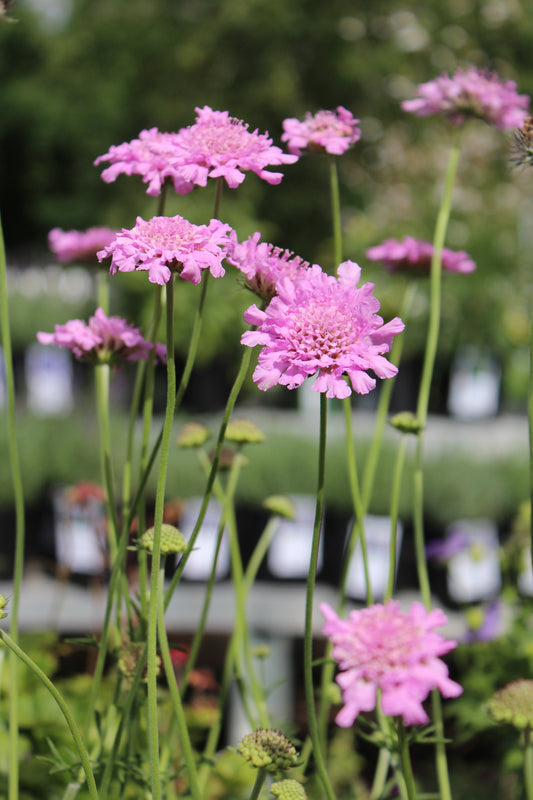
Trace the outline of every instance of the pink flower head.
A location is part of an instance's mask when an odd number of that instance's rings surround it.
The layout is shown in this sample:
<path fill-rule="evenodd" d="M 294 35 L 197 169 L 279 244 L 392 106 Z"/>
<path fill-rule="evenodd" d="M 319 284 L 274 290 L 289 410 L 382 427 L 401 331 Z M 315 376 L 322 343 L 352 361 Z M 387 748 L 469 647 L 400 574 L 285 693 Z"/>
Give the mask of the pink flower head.
<path fill-rule="evenodd" d="M 240 120 L 229 116 L 228 111 L 214 111 L 207 105 L 202 109 L 196 107 L 197 117 L 195 123 L 176 134 L 176 142 L 180 151 L 181 174 L 194 184 L 205 186 L 208 178 L 223 177 L 230 188 L 235 188 L 244 181 L 246 171 L 251 171 L 270 184 L 279 184 L 283 176 L 281 172 L 270 172 L 264 168 L 271 165 L 291 164 L 298 160 L 296 156 L 284 153 L 279 147 L 272 145 L 272 140 L 267 133 L 261 134 L 256 130 L 250 133 L 247 124 Z"/>
<path fill-rule="evenodd" d="M 353 392 L 343 376 L 347 375 L 355 392 L 365 394 L 375 387 L 376 380 L 366 373 L 370 369 L 380 378 L 392 377 L 398 369 L 380 354 L 389 352 L 394 336 L 403 330 L 405 324 L 397 317 L 385 325 L 378 315 L 379 302 L 372 294 L 374 286 L 369 283 L 357 288 L 361 272 L 360 266 L 348 260 L 338 267 L 338 278 L 325 274 L 318 265 L 310 266 L 296 282 L 284 277 L 276 283 L 277 293 L 264 312 L 252 304 L 243 315 L 246 321 L 258 328 L 243 334 L 240 341 L 247 346 L 263 345 L 253 377 L 259 388 L 265 391 L 278 383 L 292 389 L 299 387 L 307 377 L 318 374 L 312 390 L 326 393 L 327 397 L 345 398 Z"/>
<path fill-rule="evenodd" d="M 95 166 L 107 161 L 111 165 L 103 170 L 101 178 L 106 182 L 110 183 L 115 181 L 119 174 L 134 175 L 140 175 L 143 182 L 148 184 L 147 194 L 154 196 L 160 195 L 163 183 L 167 180 L 173 184 L 175 191 L 179 194 L 186 194 L 194 189 L 194 184 L 184 177 L 181 170 L 178 150 L 176 144 L 176 133 L 159 132 L 156 127 L 149 130 L 140 131 L 139 138 L 116 146 L 111 146 L 107 154 L 99 156 L 94 162 Z"/>
<path fill-rule="evenodd" d="M 270 300 L 276 293 L 276 285 L 279 280 L 284 277 L 294 280 L 305 272 L 310 264 L 288 250 L 281 250 L 280 248 L 266 242 L 260 242 L 260 233 L 256 232 L 245 241 L 239 244 L 236 233 L 232 231 L 230 235 L 231 246 L 227 258 L 228 262 L 239 269 L 246 277 L 246 284 L 249 289 L 264 300 Z"/>
<path fill-rule="evenodd" d="M 402 240 L 388 239 L 381 244 L 366 250 L 366 257 L 373 261 L 381 261 L 389 272 L 418 272 L 424 274 L 429 274 L 434 249 L 432 244 L 422 240 L 418 240 L 410 236 L 405 236 Z M 445 247 L 442 250 L 442 270 L 454 273 L 469 273 L 475 270 L 476 264 L 465 251 L 453 251 Z"/>
<path fill-rule="evenodd" d="M 150 282 L 162 285 L 169 281 L 172 271 L 178 272 L 182 278 L 196 284 L 200 283 L 202 270 L 208 269 L 215 278 L 225 275 L 222 263 L 229 245 L 228 235 L 231 227 L 213 218 L 208 225 L 195 225 L 178 215 L 173 217 L 154 217 L 147 222 L 138 216 L 135 227 L 130 230 L 122 229 L 111 244 L 97 254 L 99 260 L 111 256 L 110 272 L 114 275 L 118 271 L 148 270 Z"/>
<path fill-rule="evenodd" d="M 445 73 L 434 80 L 421 84 L 418 88 L 418 97 L 402 102 L 402 108 L 419 116 L 426 116 L 442 112 L 447 115 L 454 124 L 461 125 L 470 117 L 479 118 L 503 130 L 510 128 L 522 127 L 528 115 L 529 96 L 517 94 L 517 84 L 511 80 L 501 81 L 496 74 L 473 67 L 465 69 L 457 69 L 452 77 Z"/>
<path fill-rule="evenodd" d="M 83 232 L 75 230 L 65 231 L 59 228 L 52 229 L 48 235 L 48 245 L 60 263 L 67 263 L 77 261 L 91 261 L 96 259 L 96 253 L 112 241 L 116 232 L 106 227 L 92 227 Z"/>
<path fill-rule="evenodd" d="M 114 364 L 125 361 L 147 360 L 153 348 L 152 343 L 144 339 L 137 328 L 118 317 L 107 317 L 101 308 L 98 308 L 88 324 L 78 319 L 71 320 L 63 325 L 56 325 L 53 333 L 38 332 L 37 337 L 39 342 L 46 345 L 50 344 L 70 349 L 78 359 L 95 363 L 110 363 Z M 156 354 L 161 360 L 165 360 L 165 348 L 161 345 L 155 345 Z"/>
<path fill-rule="evenodd" d="M 341 688 L 344 706 L 335 719 L 340 727 L 350 727 L 361 711 L 371 711 L 376 707 L 378 689 L 383 713 L 392 716 L 401 716 L 405 724 L 422 724 L 429 721 L 422 704 L 432 689 L 437 688 L 444 697 L 456 697 L 462 693 L 462 687 L 448 677 L 448 668 L 439 657 L 456 647 L 456 641 L 446 639 L 432 630 L 448 622 L 445 615 L 439 608 L 428 612 L 421 603 L 413 603 L 407 613 L 402 613 L 399 602 L 389 601 L 384 605 L 378 604 L 350 613 L 348 620 L 342 620 L 328 604 L 322 602 L 320 609 L 326 621 L 323 631 L 333 644 L 332 655 L 340 670 L 336 680 Z"/>
<path fill-rule="evenodd" d="M 280 140 L 288 143 L 288 148 L 290 152 L 300 156 L 302 149 L 307 149 L 311 152 L 326 152 L 333 155 L 341 155 L 360 139 L 361 132 L 358 126 L 359 120 L 354 118 L 351 112 L 342 106 L 338 106 L 336 111 L 324 110 L 319 111 L 314 115 L 307 112 L 304 122 L 292 117 L 283 121 L 284 132 Z"/>

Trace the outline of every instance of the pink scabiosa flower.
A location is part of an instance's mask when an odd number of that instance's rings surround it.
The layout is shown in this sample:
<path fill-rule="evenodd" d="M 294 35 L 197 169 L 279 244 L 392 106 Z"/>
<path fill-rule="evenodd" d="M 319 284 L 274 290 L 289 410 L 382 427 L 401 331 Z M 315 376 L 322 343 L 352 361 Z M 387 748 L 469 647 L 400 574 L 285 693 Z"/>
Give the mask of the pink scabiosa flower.
<path fill-rule="evenodd" d="M 379 689 L 382 713 L 392 716 L 401 716 L 407 725 L 428 723 L 428 717 L 422 705 L 431 690 L 436 687 L 444 697 L 456 697 L 462 693 L 462 687 L 448 677 L 448 668 L 439 657 L 456 647 L 456 641 L 448 640 L 433 631 L 447 622 L 445 614 L 439 609 L 428 611 L 421 603 L 413 603 L 407 613 L 402 613 L 399 602 L 389 601 L 384 605 L 378 604 L 350 613 L 348 620 L 342 620 L 328 604 L 322 602 L 320 609 L 326 621 L 323 631 L 333 644 L 332 656 L 341 670 L 336 679 L 341 689 L 344 706 L 335 719 L 340 727 L 351 727 L 360 712 L 374 710 Z"/>
<path fill-rule="evenodd" d="M 110 183 L 115 181 L 119 174 L 134 175 L 140 175 L 143 182 L 148 184 L 147 193 L 153 196 L 159 195 L 165 181 L 171 182 L 177 194 L 186 194 L 194 189 L 194 184 L 184 177 L 180 167 L 179 152 L 176 143 L 176 133 L 159 132 L 156 127 L 141 131 L 138 138 L 117 146 L 112 145 L 107 153 L 98 157 L 94 162 L 95 167 L 104 162 L 109 162 L 110 166 L 103 170 L 101 177 L 105 182 Z"/>
<path fill-rule="evenodd" d="M 38 332 L 36 337 L 41 344 L 54 345 L 70 349 L 79 360 L 95 363 L 106 363 L 115 364 L 127 361 L 147 360 L 153 348 L 152 343 L 144 339 L 139 330 L 120 317 L 107 317 L 102 309 L 98 308 L 88 324 L 78 319 L 71 320 L 62 325 L 56 325 L 53 333 Z M 165 349 L 163 345 L 155 345 L 156 353 L 160 360 L 165 361 Z"/>
<path fill-rule="evenodd" d="M 284 132 L 281 138 L 287 145 L 290 152 L 299 156 L 302 150 L 307 149 L 311 152 L 328 153 L 334 155 L 341 155 L 360 139 L 361 132 L 358 126 L 359 120 L 354 118 L 351 112 L 342 106 L 338 106 L 336 111 L 322 110 L 313 115 L 308 111 L 303 122 L 295 118 L 289 118 L 283 121 Z"/>
<path fill-rule="evenodd" d="M 240 120 L 229 116 L 228 111 L 215 111 L 207 106 L 196 108 L 197 118 L 194 124 L 180 130 L 176 136 L 176 140 L 180 153 L 181 173 L 186 180 L 201 186 L 206 186 L 208 178 L 223 177 L 230 188 L 235 188 L 243 182 L 247 171 L 251 171 L 270 184 L 279 184 L 283 176 L 281 172 L 270 172 L 264 168 L 273 165 L 291 164 L 298 160 L 296 156 L 285 153 L 278 147 L 273 145 L 267 133 L 261 134 L 257 130 L 250 132 L 247 124 Z"/>
<path fill-rule="evenodd" d="M 501 81 L 496 74 L 473 67 L 465 69 L 457 69 L 452 77 L 445 73 L 433 80 L 422 84 L 418 87 L 418 96 L 414 99 L 402 102 L 402 108 L 419 116 L 426 116 L 444 112 L 455 125 L 461 125 L 469 118 L 480 118 L 502 130 L 522 127 L 528 115 L 529 96 L 517 94 L 517 84 L 511 80 Z"/>
<path fill-rule="evenodd" d="M 307 377 L 317 374 L 312 390 L 326 393 L 327 398 L 345 398 L 353 392 L 343 376 L 347 375 L 355 392 L 365 394 L 375 387 L 376 380 L 366 373 L 370 369 L 380 378 L 393 377 L 398 369 L 380 354 L 389 352 L 394 336 L 403 330 L 405 324 L 397 317 L 385 325 L 378 315 L 379 301 L 372 296 L 373 284 L 367 283 L 358 288 L 361 270 L 355 262 L 347 261 L 338 266 L 338 278 L 325 274 L 318 265 L 310 266 L 296 282 L 284 277 L 276 283 L 277 293 L 264 312 L 252 304 L 243 315 L 246 321 L 258 328 L 242 334 L 241 342 L 248 346 L 263 345 L 253 377 L 260 389 L 266 390 L 278 383 L 292 389 L 299 387 Z"/>
<path fill-rule="evenodd" d="M 96 255 L 100 261 L 107 257 L 111 257 L 110 273 L 148 270 L 150 282 L 163 285 L 169 281 L 172 272 L 176 272 L 184 279 L 196 284 L 200 283 L 202 270 L 208 269 L 215 278 L 223 276 L 225 271 L 222 265 L 229 243 L 230 226 L 213 218 L 208 225 L 195 225 L 178 215 L 173 217 L 154 217 L 146 221 L 138 216 L 135 227 L 130 230 L 123 228 L 112 243 Z"/>
<path fill-rule="evenodd" d="M 276 293 L 276 284 L 283 277 L 293 280 L 302 275 L 310 264 L 288 250 L 284 250 L 269 243 L 260 241 L 261 234 L 256 232 L 241 244 L 234 230 L 230 235 L 230 248 L 227 258 L 228 263 L 236 267 L 246 276 L 246 287 L 264 300 L 270 301 Z"/>
<path fill-rule="evenodd" d="M 368 249 L 365 256 L 373 261 L 381 261 L 389 272 L 415 272 L 429 275 L 434 248 L 430 242 L 416 239 L 410 236 L 405 236 L 402 240 L 388 239 L 378 245 Z M 475 270 L 476 264 L 465 251 L 453 251 L 448 248 L 444 247 L 441 254 L 443 270 L 452 273 L 469 273 Z"/>
<path fill-rule="evenodd" d="M 59 228 L 52 229 L 48 235 L 48 243 L 51 250 L 55 255 L 59 263 L 68 263 L 76 261 L 94 261 L 98 251 L 105 247 L 114 239 L 116 232 L 108 227 L 99 226 L 89 228 L 85 231 L 72 230 L 64 231 Z"/>

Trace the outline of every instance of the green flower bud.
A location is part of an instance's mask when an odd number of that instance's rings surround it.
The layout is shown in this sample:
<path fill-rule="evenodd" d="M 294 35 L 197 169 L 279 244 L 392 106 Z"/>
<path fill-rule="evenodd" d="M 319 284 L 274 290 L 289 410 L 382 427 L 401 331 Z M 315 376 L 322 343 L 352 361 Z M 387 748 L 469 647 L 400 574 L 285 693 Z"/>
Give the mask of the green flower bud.
<path fill-rule="evenodd" d="M 287 496 L 281 495 L 271 495 L 263 501 L 263 507 L 270 511 L 274 514 L 281 517 L 292 520 L 295 518 L 295 511 L 293 503 Z"/>
<path fill-rule="evenodd" d="M 389 424 L 401 432 L 407 434 L 418 434 L 423 427 L 423 426 L 417 416 L 411 412 L 405 411 L 395 415 L 389 420 Z"/>
<path fill-rule="evenodd" d="M 270 791 L 275 796 L 280 798 L 280 800 L 307 800 L 307 795 L 305 790 L 301 783 L 293 779 L 286 779 L 272 784 Z"/>
<path fill-rule="evenodd" d="M 191 422 L 184 425 L 177 438 L 177 443 L 179 447 L 186 448 L 200 447 L 210 438 L 211 434 L 207 427 L 199 423 Z"/>
<path fill-rule="evenodd" d="M 0 594 L 0 619 L 7 617 L 7 612 L 6 614 L 3 610 L 7 604 L 8 600 L 5 596 Z"/>
<path fill-rule="evenodd" d="M 498 691 L 487 703 L 487 709 L 491 717 L 498 722 L 508 723 L 521 730 L 533 727 L 533 680 L 520 679 L 511 682 Z"/>
<path fill-rule="evenodd" d="M 242 418 L 232 420 L 228 423 L 225 434 L 225 439 L 239 444 L 254 443 L 261 443 L 265 441 L 265 436 L 256 425 L 249 420 Z"/>
<path fill-rule="evenodd" d="M 293 766 L 297 763 L 298 755 L 296 750 L 290 741 L 279 731 L 272 729 L 259 729 L 244 737 L 237 749 L 240 754 L 256 768 L 263 769 L 273 773 L 282 770 L 286 770 Z"/>
<path fill-rule="evenodd" d="M 164 522 L 161 527 L 160 553 L 164 556 L 171 554 L 182 554 L 187 548 L 187 541 L 177 528 Z M 145 532 L 142 536 L 139 543 L 141 547 L 151 553 L 153 552 L 154 530 L 154 526 Z"/>

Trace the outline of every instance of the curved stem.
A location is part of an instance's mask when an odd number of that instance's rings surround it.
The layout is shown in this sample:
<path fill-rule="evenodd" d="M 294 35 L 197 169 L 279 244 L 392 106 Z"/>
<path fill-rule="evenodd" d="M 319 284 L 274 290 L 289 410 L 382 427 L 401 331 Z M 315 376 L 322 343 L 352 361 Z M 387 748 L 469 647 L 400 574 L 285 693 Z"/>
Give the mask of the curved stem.
<path fill-rule="evenodd" d="M 331 198 L 334 250 L 334 272 L 342 261 L 342 236 L 340 206 L 340 195 L 336 157 L 329 154 L 330 199 Z"/>
<path fill-rule="evenodd" d="M 228 422 L 249 369 L 251 357 L 251 348 L 245 347 L 240 367 L 227 401 L 214 452 L 211 467 L 197 521 L 189 539 L 188 546 L 176 571 L 173 576 L 165 596 L 165 609 L 168 608 L 172 595 L 180 579 L 189 555 L 193 548 L 204 519 L 218 468 L 223 443 Z"/>
<path fill-rule="evenodd" d="M 189 782 L 189 788 L 193 800 L 200 800 L 201 796 L 193 750 L 191 744 L 179 689 L 176 680 L 169 649 L 165 626 L 164 615 L 163 592 L 164 570 L 161 568 L 157 601 L 159 645 L 173 705 L 173 709 L 177 723 L 179 735 Z"/>
<path fill-rule="evenodd" d="M 160 578 L 159 567 L 162 523 L 169 449 L 175 403 L 174 329 L 173 325 L 174 315 L 173 275 L 166 285 L 167 307 L 166 312 L 167 382 L 167 401 L 161 446 L 160 464 L 156 495 L 150 593 L 151 597 L 148 620 L 148 712 L 152 792 L 153 800 L 161 800 L 161 788 L 159 772 L 159 744 L 157 698 L 157 655 L 158 597 Z"/>
<path fill-rule="evenodd" d="M 255 780 L 249 800 L 258 800 L 261 790 L 266 778 L 267 773 L 265 769 L 260 769 L 257 770 L 256 780 Z"/>
<path fill-rule="evenodd" d="M 78 728 L 69 707 L 62 696 L 51 681 L 35 662 L 25 653 L 7 633 L 0 631 L 0 638 L 13 654 L 25 664 L 36 676 L 43 684 L 55 700 L 61 711 L 69 728 L 86 777 L 89 795 L 92 800 L 98 800 L 98 793 L 88 754 L 86 750 Z"/>
<path fill-rule="evenodd" d="M 391 599 L 394 589 L 396 574 L 397 552 L 397 533 L 400 495 L 407 442 L 407 436 L 403 435 L 399 446 L 394 473 L 390 511 L 390 517 L 391 531 L 389 555 L 389 572 L 388 583 L 384 601 Z"/>
<path fill-rule="evenodd" d="M 320 393 L 320 430 L 318 464 L 318 475 L 315 514 L 309 571 L 307 582 L 305 624 L 304 651 L 304 674 L 305 694 L 310 740 L 312 744 L 315 767 L 329 800 L 335 800 L 335 795 L 327 774 L 321 745 L 315 706 L 313 678 L 313 610 L 314 592 L 317 569 L 321 529 L 324 506 L 325 464 L 327 429 L 327 400 L 324 393 Z"/>
<path fill-rule="evenodd" d="M 9 315 L 6 257 L 2 225 L 0 217 L 0 310 L 7 399 L 7 420 L 9 457 L 15 505 L 15 549 L 13 583 L 13 593 L 10 610 L 10 630 L 14 641 L 18 639 L 19 606 L 24 564 L 25 528 L 24 494 L 15 424 L 15 389 Z M 18 661 L 14 654 L 10 652 L 9 665 L 9 679 L 10 683 L 9 704 L 9 800 L 17 800 L 19 779 L 18 745 L 19 725 L 18 686 Z"/>

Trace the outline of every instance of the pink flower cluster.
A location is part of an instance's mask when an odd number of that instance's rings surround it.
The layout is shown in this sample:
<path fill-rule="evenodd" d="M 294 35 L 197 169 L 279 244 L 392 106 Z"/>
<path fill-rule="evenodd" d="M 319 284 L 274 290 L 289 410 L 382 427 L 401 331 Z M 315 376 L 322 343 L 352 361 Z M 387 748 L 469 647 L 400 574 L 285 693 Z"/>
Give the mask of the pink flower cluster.
<path fill-rule="evenodd" d="M 154 196 L 160 195 L 163 183 L 167 180 L 171 181 L 177 194 L 185 194 L 191 191 L 194 187 L 193 183 L 185 178 L 181 170 L 181 163 L 177 146 L 175 133 L 160 132 L 156 127 L 140 132 L 139 138 L 116 146 L 112 145 L 107 153 L 98 157 L 94 162 L 95 166 L 107 161 L 111 165 L 103 170 L 101 177 L 107 183 L 114 182 L 119 174 L 134 175 L 140 175 L 143 182 L 148 184 L 147 194 Z"/>
<path fill-rule="evenodd" d="M 276 286 L 279 280 L 284 277 L 293 280 L 302 275 L 310 264 L 290 251 L 284 250 L 269 243 L 260 241 L 260 233 L 256 232 L 241 244 L 238 240 L 236 234 L 233 230 L 230 235 L 231 246 L 227 258 L 228 263 L 238 268 L 246 277 L 246 286 L 262 299 L 269 300 L 276 294 Z"/>
<path fill-rule="evenodd" d="M 418 96 L 414 99 L 402 102 L 402 108 L 419 116 L 426 116 L 444 112 L 456 125 L 462 125 L 468 117 L 480 118 L 502 130 L 522 127 L 528 115 L 529 96 L 517 94 L 517 84 L 511 80 L 501 81 L 496 74 L 473 67 L 465 69 L 457 69 L 452 77 L 445 73 L 433 80 L 422 84 L 418 87 Z"/>
<path fill-rule="evenodd" d="M 263 345 L 253 377 L 260 389 L 266 390 L 279 383 L 291 389 L 299 387 L 307 377 L 317 374 L 312 390 L 325 393 L 328 398 L 346 398 L 353 392 L 343 376 L 347 375 L 355 392 L 365 394 L 375 387 L 376 381 L 366 371 L 371 370 L 380 378 L 393 377 L 398 369 L 380 354 L 389 352 L 394 336 L 403 330 L 404 323 L 397 317 L 385 325 L 378 315 L 379 303 L 373 296 L 373 284 L 367 283 L 358 288 L 361 271 L 358 265 L 348 260 L 338 267 L 338 278 L 325 274 L 317 264 L 308 268 L 296 282 L 284 277 L 276 283 L 277 293 L 264 312 L 252 304 L 244 314 L 246 322 L 258 328 L 242 334 L 241 342 L 248 346 Z"/>
<path fill-rule="evenodd" d="M 101 308 L 98 308 L 88 324 L 78 319 L 71 320 L 62 325 L 56 325 L 53 333 L 38 332 L 36 337 L 41 344 L 54 345 L 70 349 L 78 359 L 95 363 L 110 363 L 114 364 L 129 361 L 147 360 L 153 348 L 152 343 L 144 339 L 139 330 L 120 317 L 107 317 Z M 166 356 L 165 346 L 157 344 L 155 348 L 157 357 L 164 362 Z"/>
<path fill-rule="evenodd" d="M 84 231 L 71 230 L 66 232 L 59 228 L 52 229 L 48 235 L 48 245 L 60 263 L 68 263 L 76 261 L 91 261 L 96 259 L 96 253 L 111 242 L 116 232 L 107 227 L 92 227 Z"/>
<path fill-rule="evenodd" d="M 433 631 L 448 621 L 442 610 L 436 609 L 428 612 L 421 603 L 413 603 L 407 613 L 402 613 L 399 602 L 389 601 L 384 605 L 378 604 L 350 613 L 348 620 L 342 620 L 328 604 L 322 602 L 320 609 L 326 621 L 323 630 L 333 644 L 332 654 L 340 669 L 336 680 L 342 690 L 343 707 L 336 717 L 337 724 L 342 727 L 351 727 L 360 712 L 374 710 L 379 689 L 382 713 L 392 716 L 401 716 L 406 725 L 424 724 L 429 720 L 422 704 L 432 689 L 437 688 L 444 697 L 456 697 L 462 693 L 462 687 L 449 678 L 447 665 L 438 657 L 454 649 L 456 641 L 446 639 Z"/>
<path fill-rule="evenodd" d="M 430 242 L 416 239 L 410 236 L 405 236 L 402 240 L 388 239 L 382 243 L 367 250 L 366 257 L 373 261 L 381 261 L 389 272 L 419 272 L 429 275 L 434 248 Z M 448 248 L 444 247 L 441 254 L 443 270 L 453 273 L 469 273 L 475 270 L 476 264 L 465 251 L 453 251 Z"/>
<path fill-rule="evenodd" d="M 217 278 L 226 274 L 222 265 L 229 243 L 230 226 L 214 219 L 207 225 L 195 225 L 178 215 L 173 217 L 154 217 L 147 222 L 138 216 L 134 229 L 123 229 L 109 245 L 97 254 L 99 261 L 111 256 L 110 274 L 140 270 L 148 270 L 150 282 L 162 285 L 168 282 L 174 270 L 184 279 L 196 284 L 200 283 L 202 270 L 209 269 L 212 275 Z"/>
<path fill-rule="evenodd" d="M 195 185 L 206 186 L 208 178 L 222 177 L 232 189 L 244 181 L 246 171 L 251 171 L 270 184 L 279 184 L 283 173 L 266 170 L 268 166 L 294 163 L 298 157 L 283 152 L 279 147 L 273 145 L 267 133 L 251 132 L 243 121 L 230 117 L 228 111 L 213 111 L 209 106 L 196 109 L 197 116 L 194 124 L 175 133 L 163 133 L 154 128 L 142 131 L 137 139 L 110 148 L 109 152 L 98 157 L 94 163 L 110 162 L 110 166 L 103 171 L 102 178 L 107 182 L 113 182 L 120 173 L 140 175 L 148 185 L 147 194 L 158 195 L 165 180 L 172 182 L 177 193 L 182 194 L 190 192 Z"/>
<path fill-rule="evenodd" d="M 322 110 L 313 115 L 308 111 L 303 122 L 295 118 L 289 118 L 283 121 L 284 132 L 281 138 L 287 145 L 290 152 L 300 157 L 302 149 L 307 149 L 312 152 L 324 152 L 334 155 L 341 155 L 360 139 L 361 132 L 358 126 L 359 120 L 354 118 L 351 112 L 342 106 L 338 106 L 336 111 Z"/>

